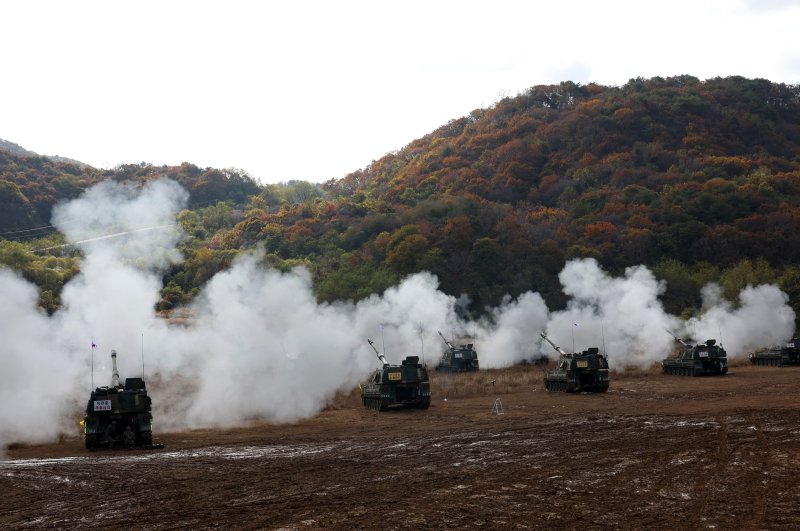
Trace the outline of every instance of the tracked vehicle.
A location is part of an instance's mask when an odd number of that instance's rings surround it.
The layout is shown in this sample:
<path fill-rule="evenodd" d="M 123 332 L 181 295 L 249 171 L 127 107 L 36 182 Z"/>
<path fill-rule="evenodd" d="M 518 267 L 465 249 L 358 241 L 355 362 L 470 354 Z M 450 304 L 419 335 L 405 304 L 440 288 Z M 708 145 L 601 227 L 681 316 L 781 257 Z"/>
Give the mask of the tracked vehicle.
<path fill-rule="evenodd" d="M 407 356 L 400 365 L 389 364 L 384 355 L 378 352 L 372 340 L 368 339 L 368 342 L 382 363 L 382 367 L 376 370 L 368 381 L 361 385 L 363 405 L 368 408 L 380 411 L 385 411 L 391 408 L 412 408 L 427 409 L 430 404 L 430 387 L 427 367 L 419 362 L 419 356 Z"/>
<path fill-rule="evenodd" d="M 757 365 L 786 366 L 793 365 L 800 365 L 800 339 L 794 338 L 782 347 L 777 346 L 765 349 L 759 350 L 749 354 L 750 364 Z"/>
<path fill-rule="evenodd" d="M 714 375 L 725 375 L 728 371 L 727 354 L 722 345 L 717 345 L 715 339 L 709 339 L 705 343 L 694 345 L 689 344 L 673 335 L 673 338 L 681 344 L 683 348 L 676 357 L 669 358 L 662 360 L 662 369 L 665 374 L 691 376 Z"/>
<path fill-rule="evenodd" d="M 589 348 L 579 353 L 568 353 L 556 345 L 543 332 L 539 335 L 552 346 L 559 354 L 556 369 L 544 373 L 544 386 L 549 391 L 574 392 L 607 392 L 610 383 L 608 363 L 606 356 L 599 353 L 599 349 L 595 347 Z"/>
<path fill-rule="evenodd" d="M 143 378 L 126 378 L 124 385 L 121 384 L 116 362 L 117 353 L 113 349 L 111 353 L 112 365 L 112 378 L 110 386 L 98 387 L 91 393 L 86 409 L 85 417 L 83 422 L 86 448 L 92 450 L 102 447 L 110 448 L 123 447 L 163 448 L 160 444 L 153 444 L 152 429 L 151 399 L 148 395 Z"/>
<path fill-rule="evenodd" d="M 442 356 L 436 368 L 436 371 L 445 372 L 471 372 L 479 370 L 479 363 L 477 353 L 472 343 L 456 346 L 446 339 L 439 330 L 438 333 L 447 346 L 447 349 Z"/>

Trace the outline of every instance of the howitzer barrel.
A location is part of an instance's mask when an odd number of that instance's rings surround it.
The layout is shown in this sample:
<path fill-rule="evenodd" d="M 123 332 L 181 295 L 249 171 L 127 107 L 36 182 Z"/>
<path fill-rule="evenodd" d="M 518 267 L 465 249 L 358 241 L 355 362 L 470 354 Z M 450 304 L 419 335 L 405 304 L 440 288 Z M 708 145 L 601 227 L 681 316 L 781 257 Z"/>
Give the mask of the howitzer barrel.
<path fill-rule="evenodd" d="M 454 349 L 455 348 L 445 337 L 441 332 L 442 331 L 437 331 L 438 333 L 445 343 L 450 349 Z"/>
<path fill-rule="evenodd" d="M 566 356 L 567 354 L 564 350 L 557 346 L 548 338 L 544 332 L 541 332 L 540 335 L 543 339 L 549 343 L 559 354 Z"/>
<path fill-rule="evenodd" d="M 116 388 L 120 387 L 120 379 L 116 361 L 117 355 L 115 350 L 112 350 L 111 354 L 112 364 L 112 377 L 111 386 Z"/>
<path fill-rule="evenodd" d="M 388 363 L 385 357 L 385 355 L 380 353 L 375 346 L 373 341 L 369 338 L 367 341 L 375 352 L 378 358 L 383 364 L 384 365 L 388 365 Z"/>
<path fill-rule="evenodd" d="M 667 330 L 668 333 L 678 342 L 683 346 L 685 347 L 689 347 L 692 345 L 690 345 L 676 336 L 676 335 L 671 332 Z"/>

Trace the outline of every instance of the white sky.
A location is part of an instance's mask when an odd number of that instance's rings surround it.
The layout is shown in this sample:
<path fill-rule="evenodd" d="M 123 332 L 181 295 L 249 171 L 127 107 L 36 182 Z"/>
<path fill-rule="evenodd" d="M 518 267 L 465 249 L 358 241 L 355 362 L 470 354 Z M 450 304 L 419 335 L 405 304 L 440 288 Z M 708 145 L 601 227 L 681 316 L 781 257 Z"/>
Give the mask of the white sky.
<path fill-rule="evenodd" d="M 621 85 L 632 78 L 688 74 L 701 78 L 736 75 L 792 84 L 800 83 L 800 0 L 709 0 L 435 1 L 398 0 L 258 1 L 67 1 L 7 0 L 0 3 L 0 137 L 40 154 L 65 156 L 107 169 L 121 163 L 179 164 L 186 161 L 202 167 L 241 168 L 263 182 L 340 178 L 477 108 L 488 107 L 504 95 L 513 96 L 530 86 L 565 81 Z"/>

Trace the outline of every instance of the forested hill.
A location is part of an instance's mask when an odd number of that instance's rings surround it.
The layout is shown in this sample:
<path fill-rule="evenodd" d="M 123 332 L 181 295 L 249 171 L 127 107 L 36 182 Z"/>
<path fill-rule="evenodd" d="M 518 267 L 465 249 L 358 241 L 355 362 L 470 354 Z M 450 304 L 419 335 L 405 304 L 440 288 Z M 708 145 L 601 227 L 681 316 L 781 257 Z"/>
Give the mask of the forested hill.
<path fill-rule="evenodd" d="M 592 256 L 613 272 L 638 263 L 659 267 L 662 278 L 671 277 L 673 296 L 687 282 L 690 268 L 681 271 L 679 262 L 685 266 L 731 268 L 746 259 L 780 269 L 799 263 L 800 209 L 800 87 L 735 77 L 702 81 L 685 75 L 675 78 L 634 79 L 622 87 L 582 86 L 567 82 L 554 86 L 539 86 L 453 121 L 395 153 L 388 154 L 364 170 L 327 184 L 330 193 L 340 195 L 345 208 L 354 202 L 397 213 L 398 225 L 390 227 L 385 260 L 396 269 L 430 268 L 439 273 L 449 291 L 474 293 L 477 286 L 495 300 L 506 290 L 513 294 L 530 286 L 553 286 L 550 280 L 569 257 Z M 688 296 L 677 307 L 689 303 Z"/>
<path fill-rule="evenodd" d="M 427 136 L 340 181 L 332 181 L 329 185 L 345 194 L 357 190 L 368 191 L 386 201 L 406 203 L 442 194 L 459 195 L 471 194 L 490 201 L 514 204 L 523 201 L 550 206 L 562 206 L 591 188 L 621 189 L 632 184 L 655 189 L 677 181 L 705 182 L 715 178 L 732 179 L 762 167 L 776 174 L 797 170 L 800 136 L 800 87 L 738 77 L 700 81 L 690 76 L 672 78 L 636 79 L 621 87 L 581 86 L 567 81 L 557 86 L 537 86 L 516 97 L 503 99 L 491 108 L 474 111 L 468 116 L 452 121 Z"/>
<path fill-rule="evenodd" d="M 147 180 L 164 174 L 182 182 L 192 193 L 192 206 L 178 217 L 190 237 L 184 244 L 185 263 L 166 274 L 162 308 L 187 301 L 212 272 L 227 265 L 238 251 L 264 245 L 269 263 L 281 268 L 303 263 L 312 270 L 319 299 L 360 298 L 389 287 L 411 272 L 427 270 L 437 274 L 444 292 L 470 295 L 474 311 L 529 290 L 541 291 L 553 308 L 564 302 L 557 276 L 569 258 L 595 256 L 604 268 L 617 274 L 630 265 L 645 264 L 669 284 L 663 300 L 671 313 L 692 312 L 699 302 L 699 288 L 710 279 L 721 283 L 730 297 L 748 282 L 779 282 L 795 303 L 800 299 L 799 234 L 800 222 L 800 87 L 735 77 L 706 80 L 683 76 L 672 78 L 635 79 L 620 88 L 572 83 L 536 87 L 447 123 L 432 133 L 348 176 L 318 186 L 300 182 L 260 186 L 243 173 L 185 166 L 178 167 L 127 166 L 104 172 L 43 161 L 33 174 L 9 166 L 29 165 L 39 159 L 0 154 L 0 207 L 11 197 L 22 213 L 27 198 L 41 217 L 53 202 L 32 200 L 28 191 L 47 181 L 51 198 L 66 190 L 68 197 L 100 178 Z"/>
<path fill-rule="evenodd" d="M 202 169 L 188 162 L 176 167 L 157 167 L 146 163 L 122 165 L 112 170 L 99 170 L 82 163 L 62 157 L 41 156 L 10 142 L 0 140 L 0 240 L 15 229 L 23 229 L 35 225 L 48 225 L 52 208 L 57 202 L 75 198 L 88 187 L 106 179 L 141 182 L 161 177 L 167 177 L 181 183 L 191 194 L 190 206 L 197 207 L 224 201 L 241 204 L 248 202 L 251 196 L 259 194 L 263 189 L 246 173 L 232 169 L 221 170 L 210 168 Z"/>

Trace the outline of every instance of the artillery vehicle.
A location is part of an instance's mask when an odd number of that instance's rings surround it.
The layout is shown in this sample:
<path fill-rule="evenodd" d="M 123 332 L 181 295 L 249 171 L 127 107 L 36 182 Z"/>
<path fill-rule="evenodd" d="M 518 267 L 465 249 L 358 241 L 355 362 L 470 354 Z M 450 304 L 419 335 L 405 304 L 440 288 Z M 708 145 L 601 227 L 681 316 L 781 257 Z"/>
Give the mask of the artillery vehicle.
<path fill-rule="evenodd" d="M 446 339 L 439 330 L 438 333 L 447 346 L 447 351 L 444 352 L 436 368 L 436 371 L 447 372 L 470 372 L 479 370 L 479 363 L 477 353 L 472 343 L 456 346 Z"/>
<path fill-rule="evenodd" d="M 701 344 L 691 345 L 671 334 L 675 340 L 679 342 L 683 348 L 677 357 L 663 359 L 662 364 L 663 372 L 667 374 L 692 376 L 711 375 L 725 375 L 728 371 L 727 354 L 721 344 L 717 345 L 715 339 L 710 339 Z"/>
<path fill-rule="evenodd" d="M 777 346 L 765 349 L 758 350 L 749 354 L 750 364 L 757 365 L 786 366 L 791 365 L 800 365 L 800 339 L 794 338 L 783 347 Z"/>
<path fill-rule="evenodd" d="M 427 367 L 419 362 L 419 356 L 407 356 L 400 365 L 389 364 L 384 355 L 378 352 L 372 340 L 368 339 L 368 342 L 382 363 L 382 367 L 376 370 L 368 381 L 361 385 L 362 402 L 365 407 L 380 411 L 385 411 L 390 408 L 411 408 L 428 409 L 430 402 L 430 387 Z"/>
<path fill-rule="evenodd" d="M 151 399 L 148 395 L 143 378 L 126 378 L 123 386 L 120 382 L 116 361 L 117 354 L 113 349 L 111 353 L 112 365 L 112 377 L 110 386 L 98 387 L 91 393 L 86 409 L 86 414 L 83 422 L 86 448 L 92 450 L 101 447 L 126 447 L 163 448 L 160 444 L 154 445 L 152 441 L 152 426 Z"/>
<path fill-rule="evenodd" d="M 543 332 L 539 335 L 552 346 L 560 355 L 557 364 L 556 369 L 545 372 L 544 379 L 545 388 L 549 391 L 576 392 L 607 392 L 609 385 L 609 370 L 606 356 L 599 353 L 599 349 L 593 346 L 579 353 L 568 353 L 556 345 Z"/>

